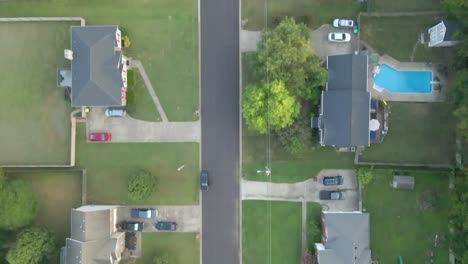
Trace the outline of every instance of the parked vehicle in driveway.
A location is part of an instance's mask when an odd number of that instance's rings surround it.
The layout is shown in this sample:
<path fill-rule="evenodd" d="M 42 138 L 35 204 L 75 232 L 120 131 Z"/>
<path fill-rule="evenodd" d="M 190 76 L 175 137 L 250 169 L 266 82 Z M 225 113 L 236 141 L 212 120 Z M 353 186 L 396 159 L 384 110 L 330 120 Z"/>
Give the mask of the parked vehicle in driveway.
<path fill-rule="evenodd" d="M 108 117 L 122 117 L 126 116 L 126 111 L 124 109 L 120 108 L 107 108 L 105 111 L 105 115 Z"/>
<path fill-rule="evenodd" d="M 343 195 L 341 191 L 339 190 L 333 191 L 321 190 L 319 194 L 319 199 L 322 200 L 339 200 L 343 199 Z"/>
<path fill-rule="evenodd" d="M 156 223 L 155 226 L 156 229 L 162 231 L 175 231 L 177 228 L 177 224 L 174 222 L 170 222 L 160 221 Z"/>
<path fill-rule="evenodd" d="M 111 133 L 107 132 L 103 132 L 101 133 L 89 133 L 88 138 L 89 141 L 107 141 L 111 141 L 112 136 Z"/>
<path fill-rule="evenodd" d="M 334 19 L 332 25 L 333 23 L 333 27 L 338 28 L 352 28 L 354 26 L 354 22 L 353 20 L 341 19 Z"/>
<path fill-rule="evenodd" d="M 139 218 L 148 219 L 157 218 L 158 214 L 158 212 L 156 209 L 146 208 L 134 208 L 133 210 L 132 208 L 130 213 L 132 218 Z"/>
<path fill-rule="evenodd" d="M 202 170 L 200 174 L 200 188 L 202 192 L 204 192 L 208 191 L 209 188 L 208 173 L 206 170 Z"/>
<path fill-rule="evenodd" d="M 334 33 L 329 33 L 328 38 L 329 41 L 334 42 L 339 42 L 341 43 L 348 42 L 351 40 L 351 36 L 349 33 L 333 32 Z"/>
<path fill-rule="evenodd" d="M 344 181 L 343 177 L 341 176 L 325 176 L 322 181 L 323 185 L 342 185 Z"/>
<path fill-rule="evenodd" d="M 134 222 L 130 221 L 128 222 L 124 222 L 123 225 L 123 229 L 134 231 L 142 231 L 144 227 L 144 223 L 142 222 Z"/>

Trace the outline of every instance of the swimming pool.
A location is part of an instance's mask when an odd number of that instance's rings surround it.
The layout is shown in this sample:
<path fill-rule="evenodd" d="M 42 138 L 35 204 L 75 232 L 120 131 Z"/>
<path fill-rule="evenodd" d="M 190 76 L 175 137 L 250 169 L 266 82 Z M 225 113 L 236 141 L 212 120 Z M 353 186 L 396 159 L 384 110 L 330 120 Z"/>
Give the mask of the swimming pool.
<path fill-rule="evenodd" d="M 381 89 L 385 89 L 391 92 L 398 93 L 430 93 L 432 90 L 432 71 L 399 71 L 386 64 L 382 64 L 379 71 L 374 78 L 374 82 L 376 86 Z"/>

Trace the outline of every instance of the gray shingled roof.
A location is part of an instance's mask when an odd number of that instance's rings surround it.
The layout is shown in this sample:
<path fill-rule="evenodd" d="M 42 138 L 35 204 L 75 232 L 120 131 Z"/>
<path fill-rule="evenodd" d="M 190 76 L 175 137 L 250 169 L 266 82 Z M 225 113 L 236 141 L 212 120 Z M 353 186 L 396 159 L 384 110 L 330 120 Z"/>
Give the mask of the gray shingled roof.
<path fill-rule="evenodd" d="M 83 211 L 76 209 L 72 209 L 71 216 L 71 238 L 81 241 L 88 241 L 98 239 L 109 238 L 111 234 L 111 225 L 110 227 L 111 214 L 109 209 L 97 211 Z"/>
<path fill-rule="evenodd" d="M 370 233 L 369 227 L 370 223 L 370 218 L 368 213 L 354 212 L 324 212 L 324 220 L 326 237 L 326 241 L 324 241 L 325 250 L 317 250 L 319 264 L 334 264 L 338 263 L 347 264 L 371 264 Z"/>
<path fill-rule="evenodd" d="M 350 54 L 352 55 L 337 55 L 328 57 L 328 79 L 327 90 L 323 91 L 322 96 L 322 106 L 321 121 L 323 137 L 323 144 L 326 145 L 339 147 L 368 146 L 370 141 L 369 136 L 370 102 L 370 94 L 367 89 L 367 56 Z"/>
<path fill-rule="evenodd" d="M 458 27 L 458 23 L 454 21 L 447 20 L 443 20 L 443 22 L 446 28 L 446 31 L 444 37 L 444 41 L 450 41 L 455 40 L 454 35 Z"/>
<path fill-rule="evenodd" d="M 72 106 L 116 106 L 121 105 L 121 89 L 123 86 L 123 82 L 119 67 L 122 55 L 121 51 L 115 50 L 115 34 L 118 26 L 71 26 L 71 48 L 73 52 L 73 59 L 71 64 L 72 74 Z"/>

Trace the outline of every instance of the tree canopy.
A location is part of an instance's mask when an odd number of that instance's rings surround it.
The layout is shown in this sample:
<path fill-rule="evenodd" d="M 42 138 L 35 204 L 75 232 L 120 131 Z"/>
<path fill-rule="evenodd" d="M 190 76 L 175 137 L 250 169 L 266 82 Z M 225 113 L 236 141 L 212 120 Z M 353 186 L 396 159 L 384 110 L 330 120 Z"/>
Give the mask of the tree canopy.
<path fill-rule="evenodd" d="M 281 129 L 292 125 L 299 112 L 300 107 L 293 96 L 290 95 L 283 82 L 279 81 L 273 81 L 273 82 L 260 85 L 251 85 L 247 87 L 243 96 L 242 107 L 243 115 L 249 128 L 257 130 L 261 133 L 266 133 L 268 124 L 269 122 L 270 129 L 275 130 Z"/>
<path fill-rule="evenodd" d="M 30 183 L 20 180 L 9 181 L 4 179 L 3 173 L 0 173 L 0 229 L 11 230 L 15 230 L 28 225 L 34 220 L 37 214 L 39 207 L 36 195 L 33 191 Z"/>
<path fill-rule="evenodd" d="M 8 263 L 13 264 L 22 264 L 26 263 L 31 264 L 35 264 L 44 263 L 48 258 L 50 256 L 55 253 L 57 249 L 57 245 L 55 239 L 51 233 L 46 229 L 42 227 L 32 227 L 27 229 L 20 233 L 16 242 L 14 246 L 8 251 L 6 260 L 7 259 Z"/>
<path fill-rule="evenodd" d="M 466 239 L 468 236 L 468 210 L 465 209 L 468 202 L 468 170 L 456 169 L 453 172 L 453 176 L 455 180 L 455 188 L 451 191 L 450 196 L 449 222 L 451 228 L 456 232 L 451 232 L 449 237 L 450 247 L 454 253 L 457 259 L 461 260 L 466 258 L 468 245 L 468 240 Z"/>
<path fill-rule="evenodd" d="M 325 84 L 327 79 L 327 72 L 321 65 L 321 61 L 313 53 L 311 48 L 309 32 L 307 28 L 304 24 L 297 24 L 293 18 L 286 17 L 277 27 L 272 30 L 269 29 L 263 32 L 257 50 L 255 64 L 255 71 L 258 80 L 268 81 L 273 80 L 279 80 L 284 82 L 286 87 L 293 96 L 298 96 L 306 99 L 317 98 L 317 94 Z"/>
<path fill-rule="evenodd" d="M 153 192 L 155 188 L 156 184 L 156 179 L 149 171 L 141 170 L 136 173 L 128 177 L 128 197 L 132 200 L 136 201 L 141 200 L 150 196 Z"/>

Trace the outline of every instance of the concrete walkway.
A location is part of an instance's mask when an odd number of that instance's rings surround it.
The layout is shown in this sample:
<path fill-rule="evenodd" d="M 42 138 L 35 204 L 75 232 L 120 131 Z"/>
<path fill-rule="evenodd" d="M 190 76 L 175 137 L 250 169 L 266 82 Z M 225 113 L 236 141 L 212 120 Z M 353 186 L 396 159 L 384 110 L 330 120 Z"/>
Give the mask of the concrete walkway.
<path fill-rule="evenodd" d="M 140 60 L 132 60 L 132 65 L 137 68 L 142 77 L 146 87 L 147 87 L 148 91 L 151 96 L 154 103 L 161 117 L 162 121 L 163 122 L 167 122 L 169 121 L 159 100 L 152 85 L 146 72 Z"/>
<path fill-rule="evenodd" d="M 302 247 L 301 248 L 302 255 L 306 252 L 308 247 L 307 242 L 307 203 L 308 202 L 304 201 L 302 203 L 302 226 L 301 243 Z"/>
<path fill-rule="evenodd" d="M 88 112 L 87 123 L 88 133 L 93 132 L 110 132 L 112 135 L 112 142 L 163 142 L 167 143 L 172 142 L 200 142 L 200 121 L 186 122 L 151 122 L 134 119 L 128 116 L 121 118 L 109 118 L 105 116 L 104 109 L 93 108 L 89 114 Z"/>

